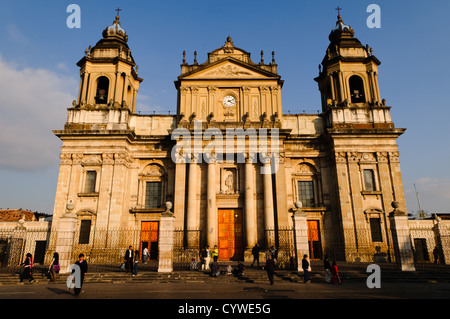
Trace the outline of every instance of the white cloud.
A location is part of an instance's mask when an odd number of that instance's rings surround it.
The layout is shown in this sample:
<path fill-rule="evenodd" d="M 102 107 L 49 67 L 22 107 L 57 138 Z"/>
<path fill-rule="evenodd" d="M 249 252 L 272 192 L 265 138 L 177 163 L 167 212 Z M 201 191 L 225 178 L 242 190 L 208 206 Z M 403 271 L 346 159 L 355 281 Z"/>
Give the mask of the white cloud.
<path fill-rule="evenodd" d="M 79 85 L 74 78 L 63 76 L 52 71 L 43 69 L 20 68 L 16 65 L 7 62 L 0 55 L 0 169 L 15 170 L 36 170 L 54 165 L 59 162 L 60 140 L 52 133 L 53 129 L 62 129 L 66 120 L 67 112 L 66 108 L 70 106 Z"/>

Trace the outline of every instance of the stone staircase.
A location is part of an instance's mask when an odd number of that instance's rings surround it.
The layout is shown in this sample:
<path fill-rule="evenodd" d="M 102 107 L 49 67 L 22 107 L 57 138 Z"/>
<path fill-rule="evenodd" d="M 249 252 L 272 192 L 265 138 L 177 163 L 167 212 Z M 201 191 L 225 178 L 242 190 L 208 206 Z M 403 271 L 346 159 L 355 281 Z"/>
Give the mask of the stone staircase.
<path fill-rule="evenodd" d="M 211 277 L 209 272 L 199 271 L 177 270 L 171 273 L 159 273 L 156 271 L 143 269 L 138 272 L 138 276 L 133 276 L 128 273 L 118 271 L 100 272 L 91 272 L 86 275 L 85 279 L 85 283 L 145 283 L 149 282 L 170 283 L 234 282 L 262 284 L 270 283 L 266 271 L 261 268 L 252 268 L 247 266 L 243 276 L 239 278 L 232 274 L 227 274 L 226 269 L 227 263 L 221 264 L 221 275 L 217 277 Z M 382 270 L 382 281 L 400 281 L 407 282 L 430 281 L 450 282 L 450 272 L 441 271 L 437 272 L 412 272 L 390 271 Z M 303 283 L 303 274 L 292 270 L 277 270 L 274 279 L 275 283 Z M 363 270 L 359 269 L 341 269 L 340 274 L 342 281 L 365 282 L 370 275 Z M 56 282 L 50 282 L 46 275 L 36 271 L 33 275 L 35 280 L 34 284 L 65 284 L 69 274 L 58 273 Z M 18 285 L 20 279 L 19 274 L 4 273 L 0 273 L 0 286 L 11 285 Z M 320 267 L 314 268 L 310 275 L 312 282 L 324 282 L 324 273 Z M 30 284 L 27 280 L 23 284 Z"/>
<path fill-rule="evenodd" d="M 159 273 L 155 271 L 140 271 L 136 277 L 128 273 L 122 272 L 89 273 L 86 275 L 84 283 L 142 283 L 149 282 L 170 283 L 168 282 L 179 283 L 210 282 L 235 282 L 258 283 L 269 283 L 266 271 L 262 269 L 246 269 L 242 276 L 238 277 L 233 274 L 229 274 L 225 271 L 226 267 L 221 267 L 221 275 L 217 277 L 210 276 L 209 272 L 203 271 L 175 271 L 171 273 Z M 303 277 L 295 272 L 284 270 L 278 270 L 274 277 L 275 282 L 303 282 Z M 69 274 L 59 273 L 55 282 L 50 282 L 46 275 L 34 272 L 33 276 L 35 280 L 32 284 L 65 284 Z M 19 284 L 20 278 L 19 274 L 6 274 L 4 273 L 0 275 L 0 285 L 15 285 Z M 30 284 L 26 279 L 23 284 Z"/>

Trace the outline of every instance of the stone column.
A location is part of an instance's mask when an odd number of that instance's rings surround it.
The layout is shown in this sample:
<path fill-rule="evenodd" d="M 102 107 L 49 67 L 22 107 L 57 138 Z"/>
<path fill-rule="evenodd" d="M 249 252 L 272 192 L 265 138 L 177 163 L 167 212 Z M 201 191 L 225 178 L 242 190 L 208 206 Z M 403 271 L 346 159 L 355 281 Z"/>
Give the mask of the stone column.
<path fill-rule="evenodd" d="M 331 91 L 331 97 L 332 101 L 336 100 L 336 94 L 335 89 L 334 78 L 332 74 L 328 74 L 329 79 L 330 83 Z"/>
<path fill-rule="evenodd" d="M 399 202 L 393 202 L 392 205 L 394 211 L 390 213 L 389 217 L 392 235 L 396 260 L 396 263 L 399 264 L 402 271 L 415 271 L 413 252 L 411 246 L 410 237 L 407 214 L 399 210 L 398 211 Z"/>
<path fill-rule="evenodd" d="M 308 235 L 307 218 L 306 213 L 301 211 L 302 203 L 297 201 L 295 204 L 296 208 L 293 209 L 294 213 L 292 217 L 293 218 L 294 236 L 294 241 L 296 258 L 297 264 L 297 271 L 303 271 L 301 264 L 303 257 L 305 254 L 309 257 Z"/>
<path fill-rule="evenodd" d="M 188 248 L 197 248 L 198 238 L 197 234 L 198 226 L 198 214 L 197 208 L 199 207 L 197 201 L 197 183 L 199 178 L 198 173 L 198 155 L 193 155 L 189 167 L 187 205 L 186 232 L 187 230 L 187 242 Z"/>
<path fill-rule="evenodd" d="M 274 211 L 273 198 L 272 175 L 271 166 L 270 162 L 270 158 L 267 156 L 262 158 L 263 164 L 263 171 L 264 197 L 264 217 L 266 236 L 267 236 L 266 241 L 268 247 L 275 244 L 275 234 Z"/>
<path fill-rule="evenodd" d="M 166 204 L 166 211 L 161 214 L 159 230 L 158 249 L 159 249 L 158 256 L 158 272 L 173 272 L 173 257 L 174 235 L 174 220 L 175 218 L 173 214 L 170 210 L 172 207 L 172 203 L 168 202 Z"/>
<path fill-rule="evenodd" d="M 439 249 L 439 263 L 448 264 L 446 265 L 450 264 L 450 249 L 449 251 L 450 244 L 450 228 L 448 224 L 446 225 L 442 222 L 441 222 L 440 218 L 436 216 L 437 223 L 435 227 L 437 228 L 437 235 L 439 239 L 438 247 Z"/>
<path fill-rule="evenodd" d="M 257 242 L 257 230 L 256 211 L 254 193 L 255 193 L 254 174 L 254 154 L 249 154 L 246 160 L 245 167 L 245 218 L 246 232 L 247 246 L 247 250 L 251 250 Z"/>
<path fill-rule="evenodd" d="M 216 159 L 212 156 L 208 158 L 207 185 L 207 243 L 210 247 L 214 247 L 214 245 L 217 245 L 218 237 L 218 229 L 217 231 L 218 223 L 218 215 L 216 201 Z"/>
<path fill-rule="evenodd" d="M 186 162 L 185 158 L 181 156 L 177 152 L 175 160 L 176 162 L 175 172 L 174 195 L 174 207 L 173 211 L 176 218 L 176 228 L 183 228 L 184 224 L 185 216 L 185 204 L 186 200 L 185 196 L 186 188 Z"/>
<path fill-rule="evenodd" d="M 346 98 L 345 97 L 345 93 L 344 84 L 343 75 L 342 71 L 338 70 L 339 84 L 340 93 L 341 97 L 341 102 L 344 102 Z"/>
<path fill-rule="evenodd" d="M 55 251 L 59 253 L 59 261 L 60 265 L 61 273 L 65 273 L 69 272 L 69 266 L 75 263 L 78 259 L 74 259 L 72 255 L 72 249 L 76 239 L 74 237 L 76 231 L 77 223 L 78 219 L 76 215 L 72 210 L 73 206 L 70 202 L 67 206 L 66 213 L 60 218 L 59 222 L 59 226 L 57 231 L 57 235 Z"/>

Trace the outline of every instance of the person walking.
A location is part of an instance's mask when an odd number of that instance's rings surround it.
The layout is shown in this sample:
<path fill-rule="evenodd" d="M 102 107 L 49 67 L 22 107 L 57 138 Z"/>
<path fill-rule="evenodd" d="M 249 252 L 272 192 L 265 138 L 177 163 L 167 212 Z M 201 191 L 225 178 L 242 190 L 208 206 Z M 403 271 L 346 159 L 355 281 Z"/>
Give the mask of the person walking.
<path fill-rule="evenodd" d="M 331 270 L 332 274 L 332 278 L 331 283 L 334 284 L 335 282 L 336 277 L 337 279 L 339 284 L 341 285 L 341 280 L 338 272 L 338 268 L 335 261 L 333 261 L 332 264 Z"/>
<path fill-rule="evenodd" d="M 330 283 L 331 281 L 332 274 L 331 273 L 331 266 L 327 255 L 324 256 L 324 262 L 323 260 L 324 265 L 325 275 L 325 279 L 326 283 Z"/>
<path fill-rule="evenodd" d="M 124 257 L 125 261 L 125 268 L 128 273 L 128 270 L 131 274 L 133 271 L 133 253 L 132 246 L 129 246 L 128 250 L 126 252 Z"/>
<path fill-rule="evenodd" d="M 272 259 L 272 254 L 268 253 L 266 259 L 266 269 L 271 286 L 272 285 L 274 284 L 275 265 L 275 262 L 273 258 Z"/>
<path fill-rule="evenodd" d="M 28 253 L 26 255 L 26 258 L 24 262 L 18 265 L 20 268 L 20 266 L 24 266 L 24 269 L 20 277 L 20 283 L 22 283 L 24 279 L 28 279 L 29 282 L 33 282 L 35 281 L 32 274 L 33 262 L 32 254 Z"/>
<path fill-rule="evenodd" d="M 274 259 L 275 264 L 277 263 L 278 251 L 274 246 L 271 246 L 270 249 L 269 249 L 272 256 L 273 261 Z"/>
<path fill-rule="evenodd" d="M 309 262 L 307 258 L 307 257 L 306 253 L 303 257 L 302 262 L 302 268 L 304 272 L 304 283 L 309 284 L 311 283 L 309 276 L 309 266 L 310 266 Z"/>
<path fill-rule="evenodd" d="M 257 267 L 259 267 L 259 258 L 260 248 L 258 244 L 254 244 L 256 245 L 252 248 L 253 261 L 251 265 L 252 268 L 254 264 L 256 261 L 257 263 Z"/>
<path fill-rule="evenodd" d="M 88 267 L 87 263 L 84 259 L 84 254 L 79 254 L 79 260 L 74 263 L 80 267 L 80 286 L 79 288 L 75 287 L 74 290 L 74 295 L 77 296 L 81 293 L 82 287 L 84 280 L 84 278 L 87 273 Z M 72 271 L 72 272 L 73 273 L 75 270 Z"/>
<path fill-rule="evenodd" d="M 137 250 L 135 250 L 134 255 L 134 267 L 133 276 L 137 276 L 138 272 L 139 255 L 139 251 Z"/>
<path fill-rule="evenodd" d="M 56 280 L 56 274 L 59 273 L 60 269 L 59 260 L 59 255 L 56 251 L 53 255 L 52 260 L 52 262 L 49 267 L 50 280 L 51 282 L 55 282 Z"/>

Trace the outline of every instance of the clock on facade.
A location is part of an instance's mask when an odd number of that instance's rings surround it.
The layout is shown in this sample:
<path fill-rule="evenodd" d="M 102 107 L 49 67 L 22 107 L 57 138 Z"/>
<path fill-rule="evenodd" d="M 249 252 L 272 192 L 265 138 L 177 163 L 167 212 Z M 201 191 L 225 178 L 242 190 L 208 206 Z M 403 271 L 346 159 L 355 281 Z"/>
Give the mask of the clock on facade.
<path fill-rule="evenodd" d="M 224 98 L 222 102 L 225 107 L 232 107 L 236 104 L 236 100 L 234 96 L 229 95 L 225 97 Z"/>

